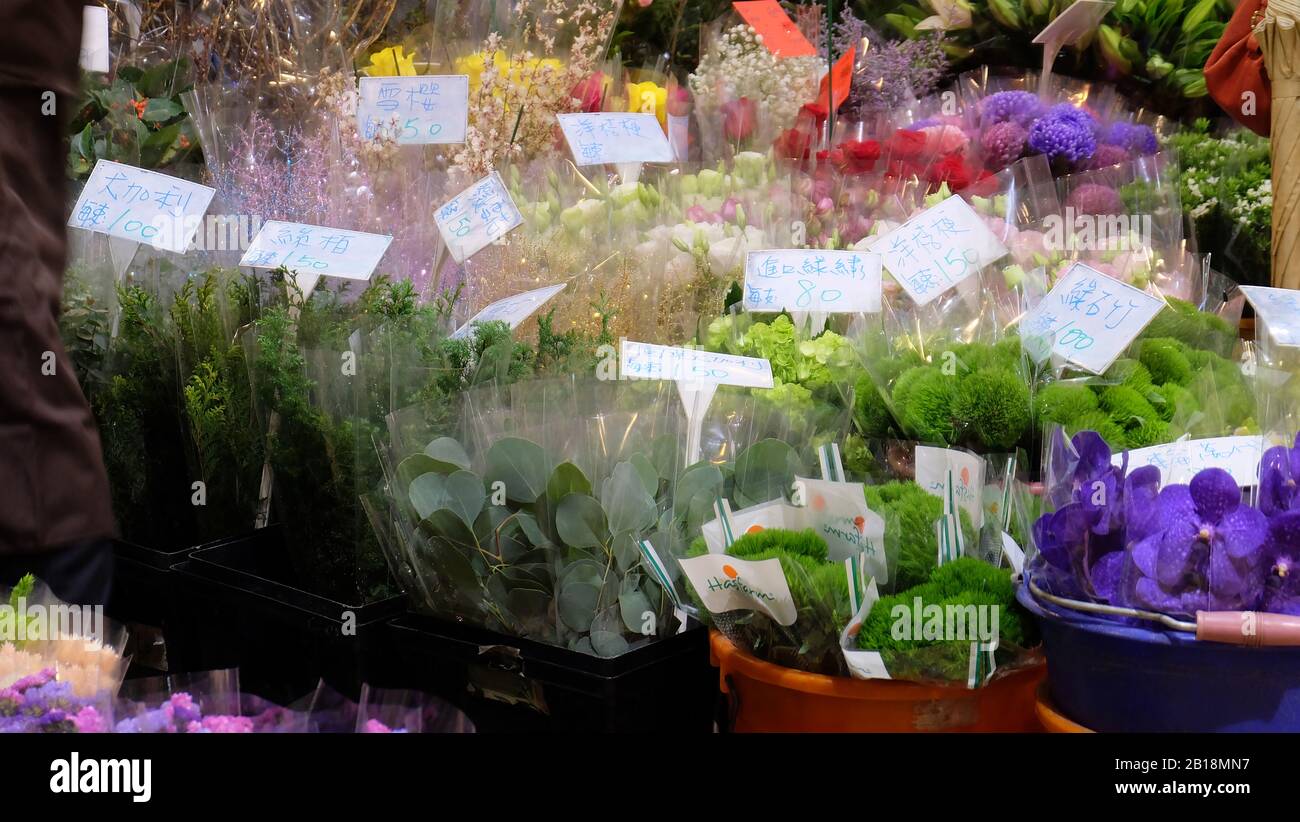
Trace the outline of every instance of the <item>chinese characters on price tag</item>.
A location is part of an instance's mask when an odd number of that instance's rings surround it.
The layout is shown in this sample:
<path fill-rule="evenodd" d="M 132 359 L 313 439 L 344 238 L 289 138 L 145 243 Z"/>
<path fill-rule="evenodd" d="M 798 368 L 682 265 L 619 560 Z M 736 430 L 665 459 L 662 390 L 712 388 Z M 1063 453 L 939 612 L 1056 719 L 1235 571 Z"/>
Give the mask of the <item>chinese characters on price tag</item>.
<path fill-rule="evenodd" d="M 467 128 L 468 102 L 468 77 L 464 75 L 423 75 L 419 76 L 360 77 L 357 116 L 358 131 L 365 140 L 385 135 L 400 144 L 443 144 L 464 142 Z"/>
<path fill-rule="evenodd" d="M 624 378 L 678 381 L 685 383 L 707 383 L 771 389 L 774 385 L 770 361 L 766 359 L 746 357 L 622 340 L 621 345 L 620 373 Z"/>
<path fill-rule="evenodd" d="M 1162 484 L 1186 483 L 1201 470 L 1208 468 L 1220 468 L 1227 471 L 1241 487 L 1254 486 L 1258 481 L 1258 469 L 1264 446 L 1263 436 L 1257 435 L 1235 435 L 1222 437 L 1181 441 L 1131 450 L 1114 454 L 1112 458 L 1114 466 L 1120 467 L 1127 456 L 1129 474 L 1138 468 L 1153 464 L 1160 469 Z"/>
<path fill-rule="evenodd" d="M 166 175 L 102 159 L 96 164 L 80 195 L 67 225 L 141 243 L 149 243 L 157 248 L 182 254 L 191 242 L 214 195 L 214 189 Z"/>
<path fill-rule="evenodd" d="M 1007 254 L 1008 250 L 961 197 L 954 195 L 941 203 L 920 213 L 872 243 L 869 250 L 881 255 L 884 267 L 918 304 L 923 305 Z"/>
<path fill-rule="evenodd" d="M 256 268 L 276 268 L 282 266 L 301 275 L 335 277 L 349 279 L 368 280 L 392 241 L 391 236 L 351 231 L 305 224 L 276 221 L 267 221 L 254 239 L 238 265 Z"/>
<path fill-rule="evenodd" d="M 575 164 L 581 166 L 603 164 L 646 162 L 672 162 L 674 153 L 654 113 L 578 113 L 556 115 L 573 155 Z"/>
<path fill-rule="evenodd" d="M 1021 319 L 1020 336 L 1028 351 L 1040 361 L 1052 354 L 1095 374 L 1103 373 L 1165 306 L 1165 301 L 1105 275 L 1081 263 L 1074 263 L 1045 297 Z"/>
<path fill-rule="evenodd" d="M 457 263 L 463 262 L 522 223 L 522 216 L 497 173 L 493 172 L 436 210 L 435 221 L 450 253 Z"/>
<path fill-rule="evenodd" d="M 775 249 L 747 253 L 744 288 L 744 306 L 751 311 L 877 312 L 881 311 L 881 259 L 878 254 L 866 252 L 789 249 Z"/>
<path fill-rule="evenodd" d="M 504 321 L 513 329 L 529 318 L 538 308 L 565 288 L 566 283 L 550 286 L 514 295 L 488 305 L 452 334 L 453 339 L 468 335 L 474 324 L 493 321 Z"/>
<path fill-rule="evenodd" d="M 1266 327 L 1269 335 L 1274 341 L 1283 346 L 1300 346 L 1300 291 L 1259 286 L 1241 286 L 1240 289 L 1254 308 L 1258 317 Z"/>

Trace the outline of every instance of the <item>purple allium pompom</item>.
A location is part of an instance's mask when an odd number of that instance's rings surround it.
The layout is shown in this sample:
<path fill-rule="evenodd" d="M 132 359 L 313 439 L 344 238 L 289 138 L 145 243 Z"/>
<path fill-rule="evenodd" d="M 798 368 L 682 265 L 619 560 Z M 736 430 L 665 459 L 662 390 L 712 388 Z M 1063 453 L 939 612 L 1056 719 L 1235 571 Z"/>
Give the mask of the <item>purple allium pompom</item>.
<path fill-rule="evenodd" d="M 1066 206 L 1072 208 L 1079 214 L 1102 215 L 1117 215 L 1124 213 L 1124 205 L 1121 195 L 1114 189 L 1105 185 L 1093 183 L 1086 183 L 1074 189 L 1067 198 Z"/>
<path fill-rule="evenodd" d="M 1012 121 L 1004 121 L 989 127 L 984 134 L 982 142 L 985 154 L 985 165 L 991 171 L 999 171 L 1019 159 L 1024 150 L 1028 133 L 1024 128 Z"/>
<path fill-rule="evenodd" d="M 1092 157 L 1096 150 L 1097 142 L 1094 132 L 1095 120 L 1085 112 L 1065 102 L 1056 106 L 1033 124 L 1028 134 L 1028 145 L 1035 152 L 1047 155 L 1053 161 L 1060 160 L 1076 165 Z"/>
<path fill-rule="evenodd" d="M 990 95 L 982 100 L 979 107 L 982 125 L 986 128 L 994 124 L 1005 122 L 1013 122 L 1027 129 L 1043 112 L 1043 104 L 1035 93 L 1023 91 L 1005 91 Z"/>
<path fill-rule="evenodd" d="M 1106 131 L 1103 140 L 1107 144 L 1120 147 L 1134 154 L 1143 155 L 1155 154 L 1158 150 L 1158 141 L 1153 131 L 1148 126 L 1120 121 L 1112 124 Z"/>

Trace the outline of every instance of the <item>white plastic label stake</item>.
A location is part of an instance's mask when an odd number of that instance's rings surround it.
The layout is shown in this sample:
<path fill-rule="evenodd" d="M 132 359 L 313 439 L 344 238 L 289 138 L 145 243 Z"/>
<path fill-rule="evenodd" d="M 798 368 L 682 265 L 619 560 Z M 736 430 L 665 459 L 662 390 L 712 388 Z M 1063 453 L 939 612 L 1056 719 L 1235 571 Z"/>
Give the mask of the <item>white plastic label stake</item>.
<path fill-rule="evenodd" d="M 687 416 L 688 436 L 686 455 L 686 464 L 691 465 L 700 460 L 703 421 L 717 388 L 717 383 L 706 383 L 678 381 L 676 386 Z"/>
<path fill-rule="evenodd" d="M 870 250 L 881 255 L 884 267 L 918 304 L 923 305 L 1007 254 L 1008 250 L 989 229 L 972 208 L 957 194 L 922 212 L 871 243 Z"/>
<path fill-rule="evenodd" d="M 1097 29 L 1101 21 L 1116 3 L 1111 0 L 1075 0 L 1075 2 L 1063 11 L 1034 38 L 1033 42 L 1044 46 L 1043 62 L 1039 90 L 1040 95 L 1046 95 L 1050 89 L 1050 73 L 1056 57 L 1062 47 L 1074 44 Z"/>
<path fill-rule="evenodd" d="M 666 567 L 653 547 L 649 540 L 640 540 L 638 546 L 642 555 L 642 561 L 661 586 L 665 590 L 676 607 L 680 610 L 681 604 L 681 599 L 673 584 Z"/>
<path fill-rule="evenodd" d="M 983 496 L 985 465 L 983 458 L 965 451 L 917 445 L 914 454 L 916 483 L 932 495 L 945 499 L 951 490 L 956 506 L 967 512 L 977 530 L 982 526 L 984 513 Z M 951 489 L 949 484 L 950 475 L 952 479 Z"/>
<path fill-rule="evenodd" d="M 579 166 L 620 163 L 669 162 L 674 161 L 674 152 L 654 113 L 606 113 L 561 113 L 556 116 L 574 157 L 574 163 Z"/>
<path fill-rule="evenodd" d="M 83 24 L 79 58 L 80 67 L 86 71 L 106 73 L 110 71 L 110 50 L 108 9 L 103 6 L 92 6 L 88 5 L 83 7 Z"/>
<path fill-rule="evenodd" d="M 494 321 L 506 321 L 512 329 L 516 328 L 526 320 L 544 304 L 566 287 L 565 283 L 533 290 L 508 297 L 490 304 L 477 313 L 468 321 L 452 334 L 452 338 L 460 338 L 468 334 L 475 323 Z"/>
<path fill-rule="evenodd" d="M 107 160 L 100 159 L 96 164 L 73 209 L 68 225 L 139 243 L 148 243 L 156 248 L 183 254 L 192 240 L 215 193 L 212 188 L 167 175 Z"/>
<path fill-rule="evenodd" d="M 840 646 L 847 666 L 852 676 L 859 679 L 892 679 L 879 651 L 862 650 L 857 647 L 857 637 L 863 623 L 879 598 L 877 583 L 873 578 L 868 584 L 862 603 L 840 636 Z"/>
<path fill-rule="evenodd" d="M 1096 374 L 1104 372 L 1166 305 L 1165 301 L 1101 273 L 1081 263 L 1074 263 L 1046 296 L 1022 318 L 1019 328 L 1021 337 L 1028 350 L 1041 361 L 1049 355 Z"/>
<path fill-rule="evenodd" d="M 755 610 L 770 615 L 779 625 L 787 626 L 796 622 L 797 612 L 780 561 L 774 558 L 754 562 L 725 555 L 709 553 L 698 557 L 678 560 L 681 568 L 707 610 L 714 614 L 737 610 Z"/>
<path fill-rule="evenodd" d="M 1002 534 L 1002 550 L 1016 575 L 1023 573 L 1024 560 L 1025 556 L 1023 550 L 1009 533 L 1004 531 Z"/>
<path fill-rule="evenodd" d="M 789 249 L 772 249 L 747 253 L 746 258 L 744 292 L 744 306 L 751 311 L 772 311 L 879 313 L 881 309 L 881 257 L 872 252 Z"/>
<path fill-rule="evenodd" d="M 498 173 L 494 172 L 465 190 L 435 211 L 435 221 L 451 256 L 458 264 L 463 262 L 522 223 L 522 216 L 505 187 Z"/>
<path fill-rule="evenodd" d="M 238 265 L 253 268 L 275 268 L 284 266 L 306 280 L 330 277 L 359 280 L 369 280 L 393 239 L 389 236 L 306 224 L 274 221 L 264 223 Z"/>
<path fill-rule="evenodd" d="M 1128 451 L 1128 474 L 1144 466 L 1153 465 L 1160 469 L 1161 486 L 1188 482 L 1199 471 L 1208 468 L 1220 468 L 1226 470 L 1241 487 L 1254 486 L 1258 481 L 1258 465 L 1266 444 L 1260 435 L 1240 435 L 1224 437 L 1177 441 Z M 1124 457 L 1124 451 L 1112 456 L 1113 465 L 1120 466 Z"/>
<path fill-rule="evenodd" d="M 422 75 L 389 77 L 363 77 L 359 78 L 357 117 L 358 133 L 367 140 L 383 136 L 403 145 L 422 144 L 451 144 L 464 142 L 467 129 L 469 82 L 467 75 Z"/>
<path fill-rule="evenodd" d="M 622 339 L 620 355 L 620 374 L 623 378 L 671 380 L 693 384 L 712 383 L 716 385 L 731 385 L 756 388 L 772 388 L 774 384 L 770 362 L 766 359 L 746 357 L 699 350 L 636 342 Z"/>
<path fill-rule="evenodd" d="M 1290 347 L 1300 346 L 1300 291 L 1287 289 L 1258 286 L 1240 286 L 1240 289 L 1254 308 L 1257 315 L 1263 322 L 1271 338 L 1280 345 Z"/>

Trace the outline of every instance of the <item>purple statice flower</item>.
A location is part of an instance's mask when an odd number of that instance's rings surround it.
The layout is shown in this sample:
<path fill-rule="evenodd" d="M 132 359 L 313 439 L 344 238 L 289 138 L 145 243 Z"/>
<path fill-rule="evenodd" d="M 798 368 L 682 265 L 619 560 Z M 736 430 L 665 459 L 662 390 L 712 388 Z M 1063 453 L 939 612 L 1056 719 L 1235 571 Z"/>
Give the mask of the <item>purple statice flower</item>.
<path fill-rule="evenodd" d="M 171 696 L 168 701 L 172 709 L 174 721 L 179 724 L 187 724 L 201 719 L 201 711 L 199 707 L 194 701 L 191 695 L 185 692 L 179 692 Z"/>
<path fill-rule="evenodd" d="M 1098 215 L 1116 215 L 1124 213 L 1124 205 L 1123 200 L 1119 192 L 1109 186 L 1095 183 L 1085 183 L 1074 189 L 1068 196 L 1066 200 L 1066 206 L 1072 208 L 1077 214 Z"/>
<path fill-rule="evenodd" d="M 77 732 L 82 733 L 102 733 L 107 731 L 107 721 L 94 706 L 85 706 L 73 716 L 73 723 Z"/>
<path fill-rule="evenodd" d="M 1148 126 L 1121 121 L 1117 121 L 1104 131 L 1101 141 L 1106 144 L 1119 147 L 1137 155 L 1148 155 L 1155 154 L 1158 150 L 1158 141 L 1153 131 Z"/>
<path fill-rule="evenodd" d="M 173 718 L 173 710 L 170 703 L 165 702 L 159 708 L 145 710 L 134 716 L 119 721 L 114 729 L 116 733 L 175 733 L 177 728 Z"/>
<path fill-rule="evenodd" d="M 923 98 L 935 91 L 948 71 L 948 60 L 939 37 L 924 35 L 911 40 L 895 41 L 884 38 L 846 8 L 841 13 L 832 31 L 832 47 L 835 55 L 844 55 L 851 47 L 858 49 L 856 76 L 848 97 L 839 111 L 851 119 L 864 119 L 872 115 L 900 109 L 913 98 Z M 871 45 L 864 55 L 861 51 L 861 41 L 865 37 Z"/>
<path fill-rule="evenodd" d="M 1028 132 L 1018 123 L 1011 121 L 1003 121 L 990 126 L 984 133 L 982 141 L 985 157 L 985 166 L 991 171 L 998 171 L 1016 161 L 1024 152 Z"/>
<path fill-rule="evenodd" d="M 1277 446 L 1267 449 L 1260 460 L 1260 483 L 1259 506 L 1262 512 L 1269 516 L 1288 511 L 1297 506 L 1297 500 L 1300 496 L 1297 484 L 1300 479 L 1300 433 L 1297 437 L 1293 447 Z"/>
<path fill-rule="evenodd" d="M 367 734 L 374 733 L 393 733 L 392 729 L 378 720 L 374 719 L 367 719 L 363 725 L 362 732 Z"/>
<path fill-rule="evenodd" d="M 980 123 L 986 129 L 997 123 L 1012 122 L 1024 128 L 1029 128 L 1039 117 L 1043 116 L 1044 105 L 1035 93 L 1024 91 L 1005 91 L 992 94 L 982 99 L 979 104 Z"/>
<path fill-rule="evenodd" d="M 188 722 L 185 727 L 186 733 L 214 733 L 218 734 L 253 733 L 253 720 L 247 717 L 223 715 L 206 716 L 200 720 Z"/>
<path fill-rule="evenodd" d="M 1030 127 L 1027 141 L 1029 146 L 1034 152 L 1047 155 L 1050 160 L 1064 162 L 1073 166 L 1090 159 L 1096 151 L 1097 141 L 1094 131 L 1097 123 L 1088 113 L 1068 103 L 1062 103 L 1053 107 Z"/>
<path fill-rule="evenodd" d="M 944 125 L 945 121 L 939 117 L 929 117 L 915 122 L 903 128 L 904 131 L 922 131 L 927 128 Z"/>
<path fill-rule="evenodd" d="M 1200 610 L 1231 610 L 1252 608 L 1263 593 L 1259 569 L 1264 557 L 1262 550 L 1269 535 L 1268 521 L 1259 511 L 1242 503 L 1240 490 L 1232 476 L 1220 468 L 1200 470 L 1188 485 L 1167 485 L 1151 500 L 1145 496 L 1128 503 L 1129 519 L 1147 531 L 1129 550 L 1132 572 L 1126 584 L 1133 605 L 1177 615 L 1191 615 Z"/>
<path fill-rule="evenodd" d="M 1099 144 L 1095 153 L 1085 166 L 1089 170 L 1094 170 L 1106 168 L 1128 162 L 1131 158 L 1129 152 L 1120 146 L 1109 144 Z"/>

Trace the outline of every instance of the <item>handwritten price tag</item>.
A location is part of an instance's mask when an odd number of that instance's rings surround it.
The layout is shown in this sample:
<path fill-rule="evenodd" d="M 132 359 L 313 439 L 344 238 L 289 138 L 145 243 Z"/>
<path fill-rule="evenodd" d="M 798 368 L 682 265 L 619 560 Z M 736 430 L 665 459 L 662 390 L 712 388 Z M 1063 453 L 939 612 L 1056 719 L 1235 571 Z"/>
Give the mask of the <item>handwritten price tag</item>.
<path fill-rule="evenodd" d="M 870 250 L 882 256 L 884 267 L 918 304 L 923 305 L 1007 254 L 1008 250 L 961 197 L 956 195 L 916 215 L 897 228 L 883 235 L 870 245 Z"/>
<path fill-rule="evenodd" d="M 1051 354 L 1096 374 L 1102 374 L 1165 306 L 1165 301 L 1107 276 L 1081 263 L 1075 263 L 1040 302 L 1023 317 L 1020 324 L 1020 335 L 1028 350 L 1041 361 Z"/>
<path fill-rule="evenodd" d="M 1258 465 L 1264 449 L 1264 439 L 1256 434 L 1180 441 L 1127 451 L 1129 473 L 1144 466 L 1153 465 L 1160 469 L 1162 485 L 1187 482 L 1199 471 L 1206 468 L 1221 468 L 1229 472 L 1240 486 L 1250 486 L 1258 483 Z M 1122 465 L 1124 452 L 1112 456 L 1114 466 Z"/>
<path fill-rule="evenodd" d="M 1270 337 L 1279 344 L 1285 346 L 1300 346 L 1300 291 L 1259 286 L 1240 286 L 1240 289 L 1254 308 L 1257 316 L 1266 328 Z"/>
<path fill-rule="evenodd" d="M 751 311 L 800 311 L 878 313 L 881 309 L 881 257 L 877 254 L 868 252 L 789 249 L 775 249 L 747 253 L 746 257 L 744 306 Z"/>
<path fill-rule="evenodd" d="M 774 384 L 770 362 L 766 359 L 737 356 L 706 351 L 621 340 L 620 374 L 627 378 L 667 380 L 689 383 L 709 383 L 758 388 L 772 388 Z"/>
<path fill-rule="evenodd" d="M 983 458 L 965 451 L 917 445 L 915 449 L 915 482 L 935 497 L 945 498 L 951 491 L 953 504 L 967 511 L 976 529 L 982 525 L 984 516 L 983 499 L 985 464 Z"/>
<path fill-rule="evenodd" d="M 762 38 L 763 43 L 772 54 L 782 57 L 797 57 L 816 56 L 817 51 L 802 33 L 776 0 L 748 0 L 741 2 L 733 2 L 733 6 L 745 22 L 755 30 Z"/>
<path fill-rule="evenodd" d="M 451 255 L 460 264 L 522 223 L 523 218 L 496 171 L 492 173 L 458 195 L 435 211 L 435 221 Z"/>
<path fill-rule="evenodd" d="M 494 321 L 506 321 L 513 330 L 526 320 L 542 305 L 565 288 L 565 284 L 559 284 L 514 295 L 488 305 L 452 334 L 452 338 L 459 338 L 468 334 L 475 323 Z"/>
<path fill-rule="evenodd" d="M 391 236 L 351 231 L 313 225 L 269 220 L 262 226 L 238 265 L 255 268 L 275 268 L 283 266 L 299 274 L 361 280 L 368 280 L 392 241 Z"/>
<path fill-rule="evenodd" d="M 183 254 L 191 242 L 215 193 L 214 189 L 174 177 L 106 160 L 99 159 L 79 197 L 67 225 L 137 242 L 146 243 L 165 250 Z"/>
<path fill-rule="evenodd" d="M 556 114 L 557 118 L 573 155 L 575 164 L 580 166 L 613 163 L 652 162 L 671 162 L 674 158 L 674 152 L 654 113 L 588 113 L 584 114 Z"/>
<path fill-rule="evenodd" d="M 444 144 L 464 142 L 467 128 L 469 82 L 467 75 L 424 75 L 391 77 L 360 77 L 357 116 L 358 131 L 366 140 L 385 135 L 401 144 Z"/>

